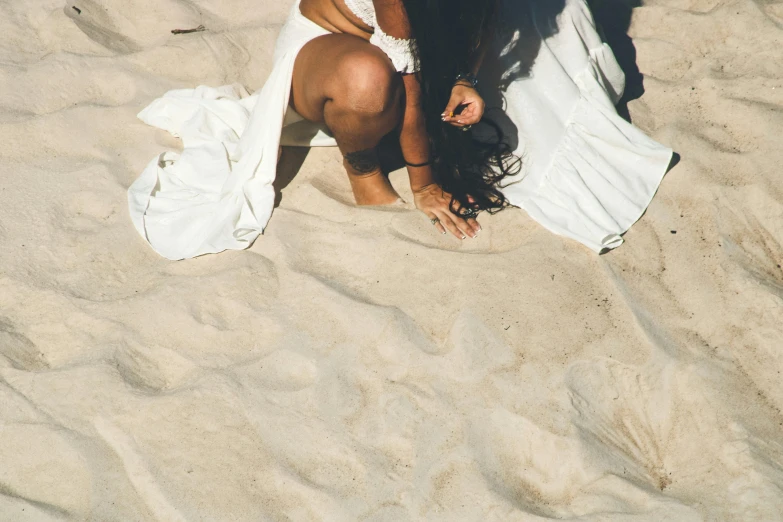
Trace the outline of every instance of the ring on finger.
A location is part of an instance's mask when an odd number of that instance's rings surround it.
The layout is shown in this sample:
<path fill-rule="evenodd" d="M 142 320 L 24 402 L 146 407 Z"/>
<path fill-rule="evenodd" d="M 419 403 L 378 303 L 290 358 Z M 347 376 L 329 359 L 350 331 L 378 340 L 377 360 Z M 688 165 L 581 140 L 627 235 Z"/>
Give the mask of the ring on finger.
<path fill-rule="evenodd" d="M 469 131 L 472 127 L 472 125 L 467 125 L 463 127 L 462 126 L 462 131 L 465 132 Z"/>
<path fill-rule="evenodd" d="M 440 221 L 440 219 L 436 217 L 431 219 L 430 220 L 432 225 L 437 225 Z"/>

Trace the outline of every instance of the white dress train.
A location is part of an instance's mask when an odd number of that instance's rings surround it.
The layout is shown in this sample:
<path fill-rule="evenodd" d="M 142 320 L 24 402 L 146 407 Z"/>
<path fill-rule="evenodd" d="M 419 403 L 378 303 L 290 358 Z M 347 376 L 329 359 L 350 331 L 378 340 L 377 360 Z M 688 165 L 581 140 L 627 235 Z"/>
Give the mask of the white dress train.
<path fill-rule="evenodd" d="M 618 115 L 614 106 L 624 92 L 625 77 L 611 49 L 599 38 L 591 13 L 584 0 L 566 0 L 564 9 L 557 18 L 557 32 L 543 40 L 530 71 L 511 82 L 504 94 L 506 114 L 519 133 L 519 144 L 515 153 L 523 159 L 523 170 L 516 179 L 504 180 L 503 193 L 513 205 L 523 208 L 534 219 L 550 231 L 577 240 L 597 252 L 618 247 L 623 241 L 621 236 L 641 217 L 656 192 L 672 158 L 673 150 L 656 142 Z M 489 59 L 483 71 L 485 75 L 506 76 L 516 61 L 515 57 L 504 56 L 502 51 Z M 524 8 L 524 2 L 509 2 L 507 16 L 524 16 L 512 10 Z M 533 16 L 534 23 L 547 23 Z"/>
<path fill-rule="evenodd" d="M 530 72 L 511 82 L 504 94 L 506 114 L 518 131 L 518 153 L 524 157 L 523 172 L 513 180 L 505 180 L 503 191 L 511 203 L 526 210 L 530 216 L 552 232 L 575 239 L 597 252 L 619 246 L 622 235 L 643 213 L 657 189 L 672 156 L 671 149 L 664 147 L 618 116 L 613 106 L 623 89 L 624 77 L 610 49 L 601 42 L 584 0 L 567 0 L 564 11 L 557 18 L 557 32 L 543 40 Z M 161 256 L 175 260 L 250 246 L 266 226 L 274 208 L 274 183 L 279 145 L 336 146 L 326 131 L 303 120 L 288 107 L 293 68 L 297 54 L 307 42 L 328 32 L 301 15 L 297 1 L 277 41 L 273 69 L 262 90 L 251 96 L 240 86 L 208 87 L 170 91 L 138 114 L 143 121 L 183 139 L 182 154 L 166 152 L 155 158 L 129 189 L 130 216 L 136 229 Z M 505 63 L 502 57 L 487 64 L 487 72 Z"/>

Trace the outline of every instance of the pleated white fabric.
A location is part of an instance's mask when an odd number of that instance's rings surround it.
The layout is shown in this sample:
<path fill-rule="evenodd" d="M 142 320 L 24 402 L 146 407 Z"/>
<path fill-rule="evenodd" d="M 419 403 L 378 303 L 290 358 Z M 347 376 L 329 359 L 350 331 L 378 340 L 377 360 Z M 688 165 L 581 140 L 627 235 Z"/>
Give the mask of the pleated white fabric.
<path fill-rule="evenodd" d="M 136 229 L 160 255 L 174 261 L 232 249 L 246 249 L 262 233 L 271 216 L 275 198 L 273 185 L 282 130 L 285 125 L 291 125 L 291 137 L 281 143 L 286 145 L 335 146 L 335 140 L 316 127 L 301 121 L 293 111 L 287 111 L 295 59 L 302 47 L 311 40 L 328 32 L 300 14 L 297 1 L 277 41 L 273 70 L 261 91 L 251 96 L 241 87 L 231 86 L 171 91 L 144 109 L 138 116 L 147 124 L 166 130 L 182 139 L 184 149 L 181 154 L 166 152 L 155 158 L 129 189 L 130 216 Z"/>
<path fill-rule="evenodd" d="M 641 216 L 655 193 L 673 153 L 618 116 L 613 106 L 623 91 L 624 77 L 609 47 L 601 42 L 584 0 L 567 0 L 565 9 L 557 19 L 558 32 L 543 41 L 530 73 L 514 80 L 505 92 L 505 112 L 519 135 L 518 154 L 524 157 L 523 171 L 501 188 L 511 203 L 522 208 L 551 232 L 577 240 L 598 253 L 621 245 L 621 235 Z M 130 215 L 136 228 L 159 254 L 174 261 L 229 249 L 246 249 L 262 233 L 272 213 L 275 196 L 273 186 L 279 145 L 336 146 L 326 130 L 305 122 L 287 107 L 295 58 L 305 43 L 328 32 L 302 16 L 296 3 L 277 43 L 273 70 L 262 90 L 251 96 L 239 86 L 172 91 L 154 102 L 138 115 L 143 121 L 182 138 L 184 149 L 181 154 L 166 152 L 153 160 L 129 190 Z M 503 56 L 487 62 L 486 73 L 492 73 L 492 67 L 507 67 L 514 56 Z M 519 16 L 513 10 L 523 3 L 509 2 L 508 16 Z"/>
<path fill-rule="evenodd" d="M 557 33 L 543 40 L 530 72 L 511 82 L 504 94 L 506 114 L 518 133 L 519 143 L 516 154 L 524 159 L 522 172 L 513 179 L 504 180 L 503 193 L 513 205 L 523 208 L 534 219 L 550 231 L 576 240 L 597 252 L 615 248 L 623 242 L 621 235 L 641 217 L 656 192 L 672 158 L 673 150 L 656 142 L 618 115 L 614 106 L 624 91 L 625 77 L 611 50 L 598 36 L 591 13 L 584 0 L 567 0 L 564 9 L 557 18 Z M 500 54 L 486 63 L 483 75 L 504 75 L 524 58 Z M 507 20 L 525 15 L 515 10 L 528 7 L 526 2 L 507 2 Z M 512 48 L 512 42 L 501 42 L 506 50 Z M 533 19 L 543 25 L 541 13 Z"/>

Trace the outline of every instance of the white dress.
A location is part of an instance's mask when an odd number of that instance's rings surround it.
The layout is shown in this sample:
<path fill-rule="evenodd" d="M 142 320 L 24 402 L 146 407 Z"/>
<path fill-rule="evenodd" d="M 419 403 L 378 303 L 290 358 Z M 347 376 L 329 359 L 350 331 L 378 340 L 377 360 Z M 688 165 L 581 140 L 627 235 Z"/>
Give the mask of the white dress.
<path fill-rule="evenodd" d="M 579 241 L 596 252 L 620 246 L 623 233 L 644 213 L 669 165 L 673 153 L 618 116 L 613 106 L 623 91 L 624 77 L 609 47 L 601 42 L 585 0 L 568 0 L 555 20 L 556 31 L 548 31 L 544 15 L 536 16 L 512 37 L 524 36 L 524 27 L 537 31 L 539 49 L 528 69 L 515 74 L 526 57 L 515 55 L 514 38 L 499 37 L 497 52 L 481 67 L 484 85 L 502 78 L 509 84 L 502 94 L 506 125 L 517 144 L 517 154 L 523 157 L 523 171 L 516 179 L 504 181 L 503 192 L 511 203 L 526 210 L 532 218 L 554 233 Z M 326 130 L 304 121 L 288 107 L 294 60 L 305 43 L 328 32 L 301 15 L 297 1 L 277 41 L 273 69 L 262 90 L 250 97 L 240 86 L 172 91 L 152 103 L 138 117 L 183 139 L 183 153 L 164 153 L 153 160 L 129 190 L 130 215 L 136 228 L 157 252 L 171 260 L 248 247 L 262 233 L 272 214 L 275 196 L 273 186 L 279 145 L 336 146 Z M 384 36 L 377 30 L 373 42 L 386 52 L 400 71 L 410 66 L 401 41 Z M 375 21 L 371 0 L 348 0 L 347 5 L 368 23 Z M 522 9 L 528 3 L 509 1 L 504 14 L 505 21 L 530 19 Z M 518 47 L 529 52 L 529 44 Z"/>

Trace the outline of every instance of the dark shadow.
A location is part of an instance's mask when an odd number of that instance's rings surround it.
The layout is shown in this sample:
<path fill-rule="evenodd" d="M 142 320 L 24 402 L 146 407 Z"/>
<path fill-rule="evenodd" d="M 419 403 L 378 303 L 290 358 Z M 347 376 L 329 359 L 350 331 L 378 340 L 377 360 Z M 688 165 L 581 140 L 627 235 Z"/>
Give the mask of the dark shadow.
<path fill-rule="evenodd" d="M 636 63 L 637 51 L 628 33 L 634 8 L 641 6 L 642 0 L 588 0 L 602 38 L 611 48 L 626 77 L 626 86 L 624 94 L 616 106 L 619 115 L 631 123 L 631 119 L 628 109 L 628 102 L 640 98 L 644 93 L 643 76 Z"/>
<path fill-rule="evenodd" d="M 275 209 L 282 203 L 282 190 L 289 186 L 298 174 L 310 150 L 310 147 L 300 146 L 283 146 L 281 158 L 278 164 L 276 177 L 273 186 L 275 190 Z M 382 139 L 377 148 L 382 171 L 387 176 L 392 172 L 404 167 L 405 163 L 399 143 L 399 135 L 396 131 L 388 134 Z M 306 131 L 313 134 L 317 127 L 312 126 Z M 300 141 L 303 134 L 299 133 Z"/>
<path fill-rule="evenodd" d="M 557 19 L 566 6 L 566 0 L 505 0 L 503 8 L 503 16 L 499 23 L 497 36 L 505 51 L 499 59 L 501 76 L 492 84 L 497 86 L 499 90 L 505 92 L 510 84 L 520 78 L 528 76 L 540 51 L 542 41 L 556 34 L 558 30 Z"/>
<path fill-rule="evenodd" d="M 498 25 L 493 48 L 489 50 L 481 69 L 480 80 L 480 89 L 487 106 L 485 118 L 496 124 L 503 133 L 504 140 L 513 151 L 519 148 L 519 132 L 516 126 L 506 113 L 505 92 L 514 81 L 529 76 L 544 40 L 557 33 L 557 17 L 565 8 L 566 0 L 503 0 L 502 15 Z M 486 125 L 479 124 L 473 134 L 478 140 L 491 139 L 495 134 L 495 130 Z"/>
<path fill-rule="evenodd" d="M 644 82 L 644 76 L 640 71 L 636 62 L 637 58 L 637 52 L 634 44 L 628 33 L 631 24 L 633 9 L 642 5 L 642 0 L 587 0 L 592 12 L 601 37 L 610 47 L 625 75 L 626 81 L 626 87 L 623 95 L 616 105 L 617 113 L 627 121 L 633 123 L 628 108 L 629 102 L 640 98 L 645 93 Z M 681 160 L 680 154 L 674 152 L 670 163 L 667 169 L 668 174 Z"/>
<path fill-rule="evenodd" d="M 286 188 L 293 180 L 301 168 L 310 150 L 308 147 L 289 147 L 283 147 L 282 155 L 278 164 L 276 177 L 273 186 L 275 190 L 275 209 L 279 206 L 282 200 L 282 190 Z"/>
<path fill-rule="evenodd" d="M 667 168 L 667 173 L 671 171 L 681 160 L 681 155 L 676 152 L 674 152 L 672 158 L 668 167 Z"/>
<path fill-rule="evenodd" d="M 566 0 L 503 0 L 503 14 L 496 37 L 498 44 L 488 55 L 481 73 L 482 91 L 488 108 L 505 109 L 504 94 L 510 84 L 529 75 L 544 40 L 556 34 L 558 17 L 566 7 Z M 628 103 L 644 95 L 644 78 L 636 63 L 637 51 L 628 33 L 634 8 L 641 6 L 643 0 L 587 0 L 601 38 L 609 45 L 625 75 L 626 83 L 623 95 L 616 106 L 619 115 L 631 123 Z M 502 109 L 487 115 L 501 127 L 512 150 L 516 150 L 518 143 L 518 131 Z M 499 51 L 505 47 L 505 51 L 501 57 Z"/>
<path fill-rule="evenodd" d="M 382 172 L 387 176 L 392 172 L 405 167 L 405 161 L 401 149 L 399 141 L 399 133 L 395 131 L 388 134 L 382 139 L 377 148 L 377 151 L 380 162 Z"/>

